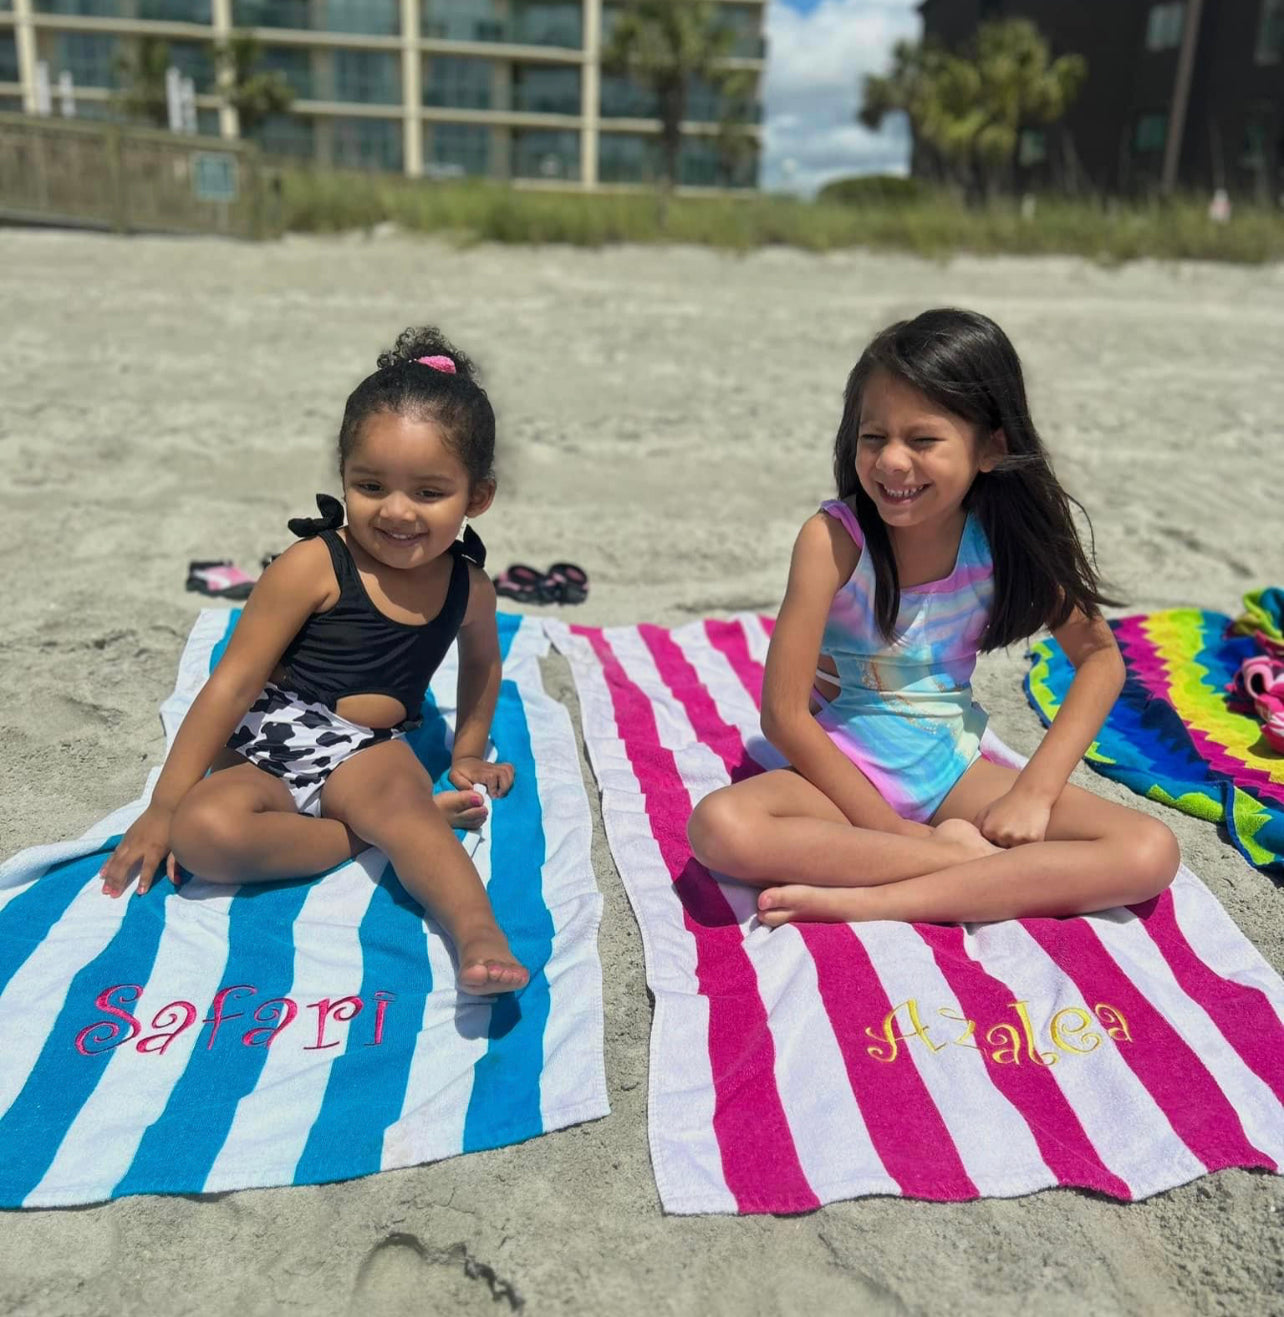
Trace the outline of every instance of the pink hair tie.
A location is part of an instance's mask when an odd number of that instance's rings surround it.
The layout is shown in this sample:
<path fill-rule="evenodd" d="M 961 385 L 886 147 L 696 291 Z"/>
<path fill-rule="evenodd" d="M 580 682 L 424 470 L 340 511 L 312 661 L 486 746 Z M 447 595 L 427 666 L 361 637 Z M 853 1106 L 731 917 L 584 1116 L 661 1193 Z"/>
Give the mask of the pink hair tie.
<path fill-rule="evenodd" d="M 450 357 L 443 355 L 435 355 L 427 356 L 416 359 L 416 364 L 421 364 L 446 374 L 457 374 L 456 364 Z"/>

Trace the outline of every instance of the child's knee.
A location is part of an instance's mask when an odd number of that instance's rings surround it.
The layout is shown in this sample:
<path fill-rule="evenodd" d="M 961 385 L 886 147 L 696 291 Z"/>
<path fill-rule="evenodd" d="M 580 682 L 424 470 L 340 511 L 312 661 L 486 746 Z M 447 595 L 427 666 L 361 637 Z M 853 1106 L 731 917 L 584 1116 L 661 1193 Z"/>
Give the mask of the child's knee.
<path fill-rule="evenodd" d="M 198 800 L 180 803 L 171 824 L 171 849 L 180 865 L 191 873 L 214 882 L 237 881 L 236 856 L 244 836 L 243 819 L 217 801 Z"/>
<path fill-rule="evenodd" d="M 687 833 L 694 857 L 707 867 L 732 875 L 738 874 L 743 867 L 743 846 L 744 828 L 741 813 L 735 801 L 725 789 L 719 789 L 704 797 L 695 807 L 688 821 Z"/>
<path fill-rule="evenodd" d="M 1143 894 L 1137 899 L 1148 899 L 1165 890 L 1174 880 L 1181 861 L 1179 845 L 1172 831 L 1158 820 L 1143 816 L 1130 840 L 1134 861 L 1136 881 Z"/>

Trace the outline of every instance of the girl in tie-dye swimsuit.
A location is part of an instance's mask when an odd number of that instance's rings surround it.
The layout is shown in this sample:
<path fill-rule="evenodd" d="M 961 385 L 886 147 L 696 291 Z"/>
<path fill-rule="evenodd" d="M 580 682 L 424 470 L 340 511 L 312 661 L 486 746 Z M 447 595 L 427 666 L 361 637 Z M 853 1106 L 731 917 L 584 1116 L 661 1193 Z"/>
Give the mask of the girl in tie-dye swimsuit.
<path fill-rule="evenodd" d="M 988 543 L 975 515 L 966 517 L 955 566 L 946 579 L 902 590 L 897 637 L 890 642 L 880 634 L 874 615 L 876 584 L 870 555 L 862 552 L 851 577 L 835 594 L 825 625 L 821 650 L 835 669 L 817 667 L 813 693 L 817 720 L 845 756 L 856 764 L 901 818 L 928 823 L 956 783 L 978 757 L 988 715 L 973 699 L 970 682 L 993 595 L 993 571 Z M 822 511 L 837 521 L 859 549 L 865 543 L 857 518 L 846 503 L 834 499 L 822 505 Z"/>
<path fill-rule="evenodd" d="M 762 730 L 790 766 L 745 777 L 702 798 L 687 828 L 695 857 L 714 871 L 760 887 L 758 917 L 769 926 L 800 920 L 972 921 L 1079 913 L 1147 900 L 1171 883 L 1179 863 L 1176 840 L 1157 818 L 1101 800 L 1066 781 L 1094 739 L 1123 684 L 1123 660 L 1100 608 L 1108 603 L 1030 415 L 1019 358 L 1003 331 L 984 315 L 943 308 L 891 326 L 874 339 L 851 373 L 833 457 L 838 493 L 801 529 L 767 659 L 762 699 Z M 1061 712 L 1028 762 L 1018 769 L 981 754 L 988 717 L 972 698 L 971 680 L 978 653 L 1004 648 L 1048 627 L 1077 670 Z"/>

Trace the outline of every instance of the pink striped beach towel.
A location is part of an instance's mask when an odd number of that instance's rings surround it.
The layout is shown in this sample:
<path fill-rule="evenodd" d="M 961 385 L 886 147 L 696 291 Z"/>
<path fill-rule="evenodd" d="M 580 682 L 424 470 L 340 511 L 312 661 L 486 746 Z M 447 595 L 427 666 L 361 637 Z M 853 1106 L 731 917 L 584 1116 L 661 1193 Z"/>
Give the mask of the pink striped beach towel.
<path fill-rule="evenodd" d="M 770 623 L 748 615 L 669 630 L 648 626 L 595 629 L 546 622 L 549 636 L 571 662 L 610 844 L 642 931 L 655 1008 L 650 1052 L 649 1137 L 661 1201 L 669 1212 L 800 1212 L 830 1201 L 873 1193 L 943 1200 L 1019 1195 L 1050 1186 L 1077 1185 L 1124 1199 L 1138 1199 L 1227 1166 L 1279 1169 L 1284 1160 L 1284 985 L 1193 873 L 1183 868 L 1170 892 L 1143 907 L 1066 920 L 1035 919 L 964 927 L 883 923 L 765 928 L 753 918 L 754 892 L 719 882 L 691 858 L 684 832 L 690 809 L 708 790 L 781 762 L 760 735 L 758 701 Z M 996 740 L 986 752 L 1016 762 Z"/>

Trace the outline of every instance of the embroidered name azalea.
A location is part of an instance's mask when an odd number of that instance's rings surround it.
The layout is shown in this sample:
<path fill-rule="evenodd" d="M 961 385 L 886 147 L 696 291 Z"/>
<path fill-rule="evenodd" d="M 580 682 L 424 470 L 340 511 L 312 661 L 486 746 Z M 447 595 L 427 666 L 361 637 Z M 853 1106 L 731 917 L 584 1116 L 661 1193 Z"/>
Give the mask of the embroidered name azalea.
<path fill-rule="evenodd" d="M 85 1026 L 75 1037 L 75 1047 L 82 1056 L 96 1056 L 132 1042 L 138 1052 L 162 1055 L 179 1036 L 197 1025 L 199 1013 L 193 1003 L 180 999 L 170 1001 L 152 1015 L 147 1033 L 141 1019 L 127 1008 L 140 1000 L 143 989 L 139 984 L 117 984 L 103 990 L 95 1000 L 96 1009 L 107 1017 Z M 287 996 L 270 997 L 251 1009 L 251 999 L 258 996 L 258 988 L 247 984 L 234 984 L 219 989 L 199 1027 L 209 1027 L 205 1050 L 212 1050 L 229 1020 L 253 1021 L 252 1027 L 232 1025 L 223 1037 L 236 1040 L 241 1046 L 268 1048 L 299 1016 L 299 1003 Z M 305 1004 L 303 1010 L 315 1012 L 315 1029 L 309 1017 L 299 1038 L 309 1038 L 302 1050 L 327 1050 L 341 1045 L 337 1026 L 350 1023 L 368 1007 L 361 997 L 348 995 L 334 999 L 326 998 Z M 375 991 L 369 1031 L 362 1045 L 379 1047 L 383 1040 L 387 1011 L 396 994 Z M 246 1009 L 230 1009 L 237 1004 Z"/>
<path fill-rule="evenodd" d="M 1091 1016 L 1085 1008 L 1071 1006 L 1054 1012 L 1047 1026 L 1053 1051 L 1042 1051 L 1026 1001 L 1009 1002 L 1017 1023 L 997 1022 L 978 1034 L 977 1022 L 948 1007 L 938 1008 L 937 1015 L 963 1030 L 939 1042 L 928 1035 L 932 1026 L 923 1024 L 917 1000 L 909 999 L 890 1010 L 878 1030 L 867 1026 L 864 1033 L 875 1042 L 865 1050 L 876 1061 L 887 1063 L 897 1060 L 901 1043 L 918 1039 L 933 1055 L 952 1045 L 979 1050 L 995 1064 L 1021 1064 L 1023 1054 L 1035 1066 L 1052 1066 L 1062 1054 L 1083 1056 L 1096 1050 L 1103 1042 L 1101 1033 L 1089 1027 L 1097 1023 L 1116 1043 L 1133 1042 L 1126 1019 L 1118 1009 L 1105 1003 L 1097 1003 Z M 903 1033 L 898 1014 L 904 1013 L 910 1028 Z"/>

